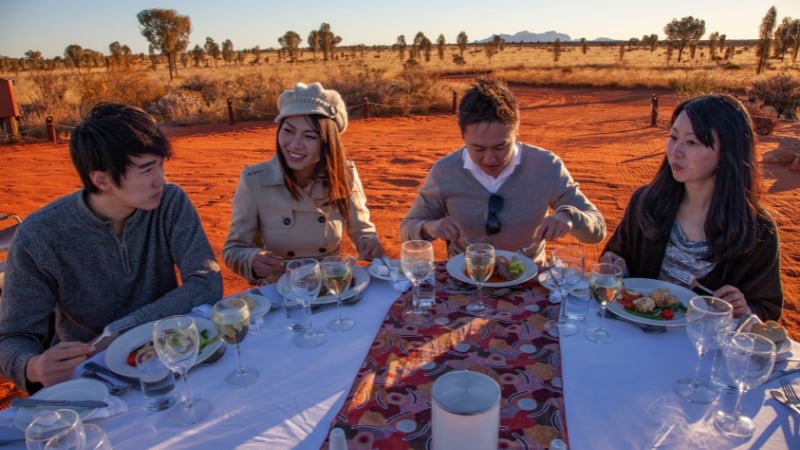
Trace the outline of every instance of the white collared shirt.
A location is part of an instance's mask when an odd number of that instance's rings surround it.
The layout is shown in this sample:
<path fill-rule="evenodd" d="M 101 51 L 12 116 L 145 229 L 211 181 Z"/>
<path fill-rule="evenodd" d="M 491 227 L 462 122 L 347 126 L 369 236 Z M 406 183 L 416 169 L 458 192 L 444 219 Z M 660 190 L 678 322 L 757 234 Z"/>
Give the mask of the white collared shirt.
<path fill-rule="evenodd" d="M 496 178 L 487 174 L 476 164 L 470 158 L 468 150 L 464 146 L 462 154 L 462 158 L 464 162 L 464 168 L 470 171 L 477 180 L 491 193 L 496 193 L 520 163 L 521 158 L 520 153 L 519 143 L 515 142 L 511 151 L 512 155 L 511 159 Z"/>

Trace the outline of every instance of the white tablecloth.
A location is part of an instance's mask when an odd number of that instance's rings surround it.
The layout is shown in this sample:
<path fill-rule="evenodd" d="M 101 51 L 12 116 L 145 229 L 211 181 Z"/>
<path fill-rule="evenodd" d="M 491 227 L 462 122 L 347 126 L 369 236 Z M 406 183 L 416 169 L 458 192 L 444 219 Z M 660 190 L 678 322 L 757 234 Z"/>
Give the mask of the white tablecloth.
<path fill-rule="evenodd" d="M 736 395 L 724 396 L 710 405 L 693 404 L 680 398 L 672 389 L 673 380 L 692 376 L 697 362 L 697 356 L 684 327 L 673 328 L 663 334 L 646 334 L 633 325 L 614 320 L 605 319 L 605 325 L 616 337 L 610 344 L 596 344 L 584 336 L 585 329 L 597 323 L 599 306 L 593 305 L 588 321 L 580 326 L 579 334 L 561 339 L 561 349 L 567 425 L 571 450 L 602 449 L 649 449 L 653 448 L 686 449 L 732 449 L 737 448 L 800 449 L 800 416 L 793 414 L 769 395 L 769 390 L 779 388 L 778 379 L 745 393 L 742 412 L 756 420 L 756 433 L 750 440 L 728 439 L 713 427 L 713 412 L 722 407 L 732 409 Z M 800 372 L 789 376 L 794 379 L 794 385 L 800 390 Z M 710 365 L 710 358 L 703 362 L 703 376 Z M 798 346 L 795 342 L 792 352 L 798 356 Z"/>
<path fill-rule="evenodd" d="M 224 376 L 235 368 L 236 356 L 232 348 L 214 365 L 196 368 L 188 375 L 192 396 L 209 400 L 213 405 L 210 415 L 198 425 L 183 427 L 170 423 L 166 412 L 151 412 L 144 407 L 142 394 L 135 388 L 122 395 L 129 408 L 127 413 L 94 421 L 106 430 L 115 450 L 138 449 L 319 449 L 326 436 L 334 415 L 341 407 L 357 372 L 391 303 L 400 295 L 387 281 L 372 279 L 360 303 L 344 308 L 344 313 L 356 320 L 355 328 L 343 333 L 329 332 L 327 342 L 319 348 L 299 349 L 290 341 L 294 333 L 286 328 L 287 321 L 283 309 L 269 312 L 259 333 L 248 336 L 241 346 L 244 366 L 257 368 L 261 374 L 260 382 L 241 389 L 228 388 L 224 383 Z M 336 314 L 336 308 L 325 308 L 313 315 L 314 325 L 323 328 Z M 261 289 L 269 297 L 278 298 L 273 285 Z M 24 442 L 20 441 L 6 448 L 24 448 Z M 177 387 L 182 392 L 184 384 L 179 379 Z"/>

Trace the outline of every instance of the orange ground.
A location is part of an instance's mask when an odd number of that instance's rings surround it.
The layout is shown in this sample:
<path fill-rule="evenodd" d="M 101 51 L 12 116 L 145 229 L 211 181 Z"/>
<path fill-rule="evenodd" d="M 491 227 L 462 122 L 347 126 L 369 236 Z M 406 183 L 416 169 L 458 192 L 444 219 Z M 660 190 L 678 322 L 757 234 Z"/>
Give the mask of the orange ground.
<path fill-rule="evenodd" d="M 575 87 L 561 88 L 512 86 L 523 112 L 519 140 L 552 150 L 561 156 L 588 196 L 604 214 L 610 230 L 615 228 L 634 188 L 650 180 L 661 160 L 667 136 L 667 122 L 678 99 L 670 91 L 607 89 Z M 456 118 L 450 115 L 381 119 L 352 119 L 344 137 L 350 158 L 356 162 L 368 196 L 368 203 L 388 254 L 395 258 L 399 256 L 398 226 L 432 163 L 461 144 Z M 167 165 L 167 177 L 187 191 L 197 208 L 218 258 L 227 233 L 231 199 L 242 167 L 268 159 L 274 154 L 274 123 L 252 122 L 232 125 L 222 124 L 170 128 L 167 133 L 172 136 L 176 155 Z M 50 201 L 80 187 L 70 162 L 66 142 L 0 147 L 3 164 L 1 211 L 11 211 L 26 216 Z M 800 209 L 800 173 L 791 171 L 787 166 L 764 165 L 765 200 L 780 227 L 783 283 L 786 301 L 782 321 L 794 339 L 800 339 L 800 226 L 797 222 Z M 800 123 L 782 124 L 773 135 L 759 137 L 758 154 L 775 149 L 782 135 L 800 136 Z M 248 287 L 243 280 L 223 267 L 226 294 Z M 650 104 L 653 93 L 658 95 L 660 115 L 657 128 L 650 127 Z M 601 245 L 584 246 L 591 263 L 602 249 Z M 438 259 L 446 257 L 442 245 L 436 248 Z"/>

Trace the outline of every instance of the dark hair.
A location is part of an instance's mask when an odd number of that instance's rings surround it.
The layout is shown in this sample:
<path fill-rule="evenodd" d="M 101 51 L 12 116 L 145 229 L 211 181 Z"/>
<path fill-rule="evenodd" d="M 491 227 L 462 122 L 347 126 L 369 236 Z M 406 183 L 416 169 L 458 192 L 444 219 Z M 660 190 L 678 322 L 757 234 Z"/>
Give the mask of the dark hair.
<path fill-rule="evenodd" d="M 769 214 L 758 205 L 761 193 L 761 175 L 756 166 L 754 133 L 751 118 L 740 101 L 730 95 L 718 94 L 699 97 L 681 102 L 672 113 L 671 125 L 683 111 L 689 118 L 695 135 L 702 144 L 711 147 L 717 139 L 719 146 L 719 161 L 716 171 L 714 190 L 704 227 L 709 249 L 709 259 L 718 261 L 746 254 L 758 246 L 758 218 Z M 648 237 L 654 238 L 658 235 L 668 235 L 685 193 L 685 186 L 673 178 L 666 155 L 653 180 L 645 190 L 637 207 L 637 216 L 640 226 Z"/>
<path fill-rule="evenodd" d="M 320 136 L 320 158 L 314 170 L 313 180 L 322 179 L 328 188 L 328 204 L 332 205 L 347 222 L 349 215 L 349 203 L 352 177 L 348 165 L 346 152 L 335 121 L 322 115 L 312 114 L 307 116 L 314 129 Z M 278 158 L 283 171 L 284 182 L 295 201 L 300 198 L 299 187 L 292 171 L 289 167 L 281 150 L 279 141 L 276 134 L 276 145 Z M 282 118 L 278 126 L 279 131 L 286 118 Z"/>
<path fill-rule="evenodd" d="M 517 130 L 519 123 L 519 108 L 513 95 L 503 81 L 480 77 L 474 83 L 465 93 L 459 104 L 458 123 L 463 135 L 466 126 L 483 122 L 500 122 L 512 129 Z"/>
<path fill-rule="evenodd" d="M 94 106 L 88 114 L 71 134 L 70 145 L 70 156 L 86 190 L 92 194 L 100 191 L 91 181 L 90 176 L 91 171 L 108 171 L 114 184 L 118 186 L 130 163 L 130 157 L 146 154 L 161 156 L 167 159 L 172 156 L 172 151 L 168 140 L 150 115 L 140 108 L 120 103 L 101 103 Z"/>

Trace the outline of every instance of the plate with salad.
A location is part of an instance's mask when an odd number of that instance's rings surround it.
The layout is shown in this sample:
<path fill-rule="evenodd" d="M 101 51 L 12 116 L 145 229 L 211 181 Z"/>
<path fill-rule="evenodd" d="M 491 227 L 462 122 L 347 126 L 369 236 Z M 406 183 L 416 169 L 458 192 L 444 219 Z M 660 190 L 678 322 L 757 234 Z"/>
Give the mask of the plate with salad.
<path fill-rule="evenodd" d="M 137 326 L 121 335 L 110 344 L 105 353 L 105 365 L 115 373 L 129 377 L 138 378 L 138 373 L 135 363 L 136 354 L 141 351 L 147 351 L 148 346 L 152 348 L 152 329 L 155 321 Z M 222 343 L 216 332 L 213 322 L 205 318 L 193 317 L 197 326 L 200 337 L 199 353 L 195 365 L 205 361 Z"/>
<path fill-rule="evenodd" d="M 623 282 L 623 289 L 619 298 L 608 306 L 609 310 L 629 321 L 650 325 L 669 327 L 680 327 L 686 324 L 685 315 L 689 301 L 698 294 L 684 287 L 660 280 L 641 278 L 625 278 Z"/>
<path fill-rule="evenodd" d="M 503 250 L 495 250 L 496 257 L 495 268 L 492 275 L 487 282 L 483 283 L 483 287 L 507 287 L 516 285 L 529 280 L 537 275 L 538 269 L 537 265 L 531 259 L 517 253 Z M 465 254 L 461 253 L 450 258 L 447 263 L 446 267 L 450 275 L 462 282 L 470 284 L 476 285 L 475 281 L 470 278 L 466 270 Z"/>

